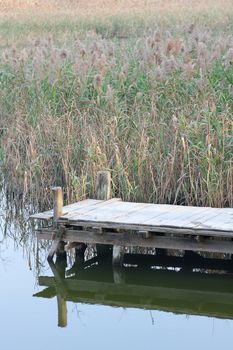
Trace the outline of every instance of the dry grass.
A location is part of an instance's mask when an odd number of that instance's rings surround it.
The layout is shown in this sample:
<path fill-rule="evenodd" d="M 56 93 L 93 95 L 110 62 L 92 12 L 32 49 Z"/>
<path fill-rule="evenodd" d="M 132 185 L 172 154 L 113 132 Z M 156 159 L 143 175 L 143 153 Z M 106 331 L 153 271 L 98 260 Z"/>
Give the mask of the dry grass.
<path fill-rule="evenodd" d="M 75 5 L 71 1 L 64 11 L 63 2 L 54 10 L 46 2 L 20 2 L 11 11 L 9 0 L 5 9 L 6 15 L 0 24 L 4 30 L 16 15 L 18 19 L 2 38 L 2 56 L 0 65 L 1 143 L 0 153 L 2 168 L 8 176 L 5 183 L 9 191 L 16 190 L 24 199 L 36 197 L 38 193 L 45 199 L 52 184 L 63 185 L 69 201 L 93 195 L 95 173 L 100 169 L 111 169 L 115 194 L 129 200 L 216 206 L 233 206 L 233 166 L 232 162 L 233 144 L 232 98 L 233 82 L 233 38 L 231 34 L 232 3 L 228 1 L 158 1 L 146 2 L 142 12 L 140 1 L 114 2 L 97 0 L 88 2 L 80 1 Z M 25 17 L 31 18 L 35 10 L 37 14 L 30 23 Z M 91 17 L 80 24 L 80 17 Z M 104 13 L 105 17 L 100 20 L 95 19 Z M 58 16 L 65 12 L 65 19 Z"/>

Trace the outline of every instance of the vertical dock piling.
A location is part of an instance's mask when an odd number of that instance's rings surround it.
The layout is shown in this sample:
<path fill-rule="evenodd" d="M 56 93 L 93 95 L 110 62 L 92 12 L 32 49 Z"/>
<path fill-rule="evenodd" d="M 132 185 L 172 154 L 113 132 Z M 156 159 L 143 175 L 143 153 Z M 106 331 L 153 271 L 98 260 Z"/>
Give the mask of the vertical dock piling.
<path fill-rule="evenodd" d="M 61 187 L 54 187 L 52 188 L 53 196 L 53 213 L 54 211 L 53 220 L 54 226 L 57 226 L 57 222 L 59 218 L 62 214 L 63 202 L 63 192 Z"/>
<path fill-rule="evenodd" d="M 61 187 L 54 187 L 52 188 L 53 196 L 53 225 L 56 229 L 58 227 L 57 223 L 59 218 L 62 214 L 63 206 L 63 192 Z M 60 244 L 62 240 L 62 236 L 64 232 L 64 227 L 60 226 L 53 240 L 51 248 L 48 255 L 48 260 L 52 260 L 52 259 L 54 255 L 58 250 L 59 246 L 64 248 L 64 245 Z"/>
<path fill-rule="evenodd" d="M 109 171 L 98 171 L 97 173 L 95 190 L 96 192 L 96 198 L 99 200 L 107 200 L 111 198 L 111 175 Z"/>
<path fill-rule="evenodd" d="M 98 171 L 96 176 L 95 191 L 96 195 L 96 199 L 101 200 L 106 200 L 111 199 L 111 173 L 108 171 Z M 99 257 L 109 255 L 112 251 L 112 246 L 108 245 L 96 244 L 96 247 L 97 253 Z"/>
<path fill-rule="evenodd" d="M 98 173 L 97 171 L 96 184 L 96 198 L 99 200 L 107 200 L 111 199 L 111 175 L 109 171 L 99 171 Z M 114 245 L 113 248 L 110 246 L 96 244 L 98 245 L 96 246 L 98 255 L 105 255 L 112 251 L 112 261 L 113 265 L 117 266 L 121 266 L 123 263 L 124 251 L 124 247 Z"/>

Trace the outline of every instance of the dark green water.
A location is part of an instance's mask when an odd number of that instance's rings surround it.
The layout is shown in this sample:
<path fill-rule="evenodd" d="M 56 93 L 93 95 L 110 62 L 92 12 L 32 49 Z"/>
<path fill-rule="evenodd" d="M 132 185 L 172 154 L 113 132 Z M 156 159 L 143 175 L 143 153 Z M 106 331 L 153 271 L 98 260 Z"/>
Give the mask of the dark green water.
<path fill-rule="evenodd" d="M 22 349 L 42 350 L 48 347 L 52 349 L 129 349 L 169 349 L 173 348 L 186 349 L 219 349 L 230 345 L 232 340 L 233 323 L 230 319 L 233 315 L 233 275 L 192 273 L 186 268 L 169 270 L 145 267 L 129 267 L 116 271 L 106 262 L 93 261 L 82 267 L 78 265 L 72 269 L 72 257 L 68 257 L 68 266 L 58 263 L 52 266 L 53 273 L 45 258 L 47 252 L 29 235 L 23 236 L 16 232 L 18 228 L 11 226 L 4 230 L 4 222 L 2 217 L 0 239 L 0 276 L 1 280 L 0 297 L 1 348 L 5 350 Z M 67 310 L 67 320 L 58 319 L 58 303 L 63 304 L 63 315 L 66 304 Z M 65 321 L 67 327 L 58 327 L 58 322 L 63 326 Z"/>

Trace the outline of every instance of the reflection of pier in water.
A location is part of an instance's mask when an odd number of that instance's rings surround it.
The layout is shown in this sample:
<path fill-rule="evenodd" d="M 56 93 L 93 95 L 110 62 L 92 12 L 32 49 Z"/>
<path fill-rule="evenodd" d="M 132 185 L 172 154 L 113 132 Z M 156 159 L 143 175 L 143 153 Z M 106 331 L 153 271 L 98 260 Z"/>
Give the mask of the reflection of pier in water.
<path fill-rule="evenodd" d="M 133 254 L 125 254 L 124 267 L 113 267 L 110 260 L 108 263 L 95 257 L 82 264 L 74 263 L 71 269 L 66 271 L 66 260 L 57 259 L 56 263 L 50 262 L 54 277 L 39 276 L 39 285 L 48 287 L 34 296 L 48 298 L 57 296 L 58 304 L 58 326 L 67 326 L 67 314 L 66 301 L 130 308 L 130 307 L 186 314 L 201 315 L 233 319 L 233 269 L 232 260 L 215 260 L 204 258 L 189 252 L 184 258 L 159 255 L 151 256 L 140 256 Z"/>

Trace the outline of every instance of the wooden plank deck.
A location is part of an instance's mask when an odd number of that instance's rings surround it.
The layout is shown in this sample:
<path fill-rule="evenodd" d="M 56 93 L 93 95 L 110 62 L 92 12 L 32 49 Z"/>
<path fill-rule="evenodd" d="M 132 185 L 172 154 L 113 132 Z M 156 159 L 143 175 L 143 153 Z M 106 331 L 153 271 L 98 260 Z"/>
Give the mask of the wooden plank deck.
<path fill-rule="evenodd" d="M 96 200 L 88 199 L 63 207 L 63 215 L 59 218 L 58 223 L 68 226 L 97 227 L 112 229 L 119 229 L 145 231 L 167 233 L 167 232 L 180 234 L 209 235 L 231 238 L 233 237 L 233 208 L 215 208 L 169 205 L 123 202 L 119 199 L 101 200 Z M 30 216 L 32 219 L 49 220 L 53 218 L 53 210 L 52 210 Z"/>

